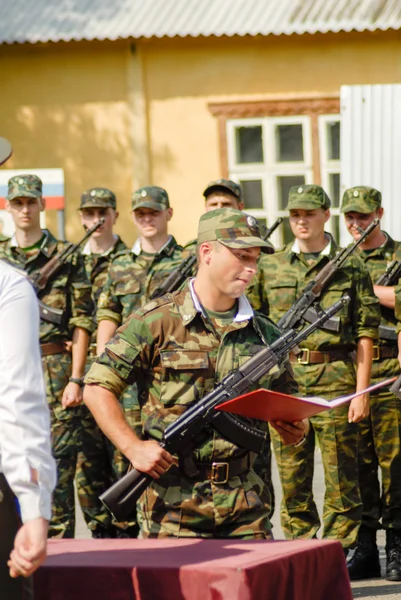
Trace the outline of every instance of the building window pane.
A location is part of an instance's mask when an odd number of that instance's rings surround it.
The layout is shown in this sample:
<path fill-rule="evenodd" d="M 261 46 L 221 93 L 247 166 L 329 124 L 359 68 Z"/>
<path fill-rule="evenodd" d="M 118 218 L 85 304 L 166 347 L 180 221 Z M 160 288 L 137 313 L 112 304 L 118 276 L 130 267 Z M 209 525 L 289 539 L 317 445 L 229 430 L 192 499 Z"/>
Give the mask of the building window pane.
<path fill-rule="evenodd" d="M 329 187 L 328 194 L 331 200 L 332 206 L 334 208 L 338 208 L 340 204 L 340 174 L 337 173 L 333 174 L 329 174 Z"/>
<path fill-rule="evenodd" d="M 305 177 L 302 175 L 296 175 L 294 176 L 281 176 L 277 177 L 277 185 L 278 207 L 279 210 L 285 210 L 288 202 L 288 197 L 289 191 L 292 186 L 297 186 L 305 184 Z"/>
<path fill-rule="evenodd" d="M 291 242 L 294 238 L 288 218 L 284 218 L 284 220 L 281 226 L 283 229 L 282 228 L 282 233 L 283 245 L 286 245 Z"/>
<path fill-rule="evenodd" d="M 330 220 L 331 222 L 331 231 L 334 238 L 339 244 L 340 240 L 340 217 L 337 215 L 332 215 Z"/>
<path fill-rule="evenodd" d="M 334 122 L 329 122 L 326 124 L 326 128 L 328 147 L 328 160 L 340 160 L 340 124 L 339 120 Z"/>
<path fill-rule="evenodd" d="M 245 209 L 263 209 L 263 201 L 262 184 L 261 180 L 244 180 L 240 181 Z"/>
<path fill-rule="evenodd" d="M 304 161 L 303 134 L 303 128 L 301 124 L 297 124 L 295 125 L 278 125 L 276 128 L 276 158 L 277 162 Z"/>
<path fill-rule="evenodd" d="M 252 127 L 239 127 L 235 129 L 236 147 L 236 161 L 238 164 L 251 163 L 262 163 L 264 159 L 263 154 L 262 131 L 262 126 L 254 126 Z"/>

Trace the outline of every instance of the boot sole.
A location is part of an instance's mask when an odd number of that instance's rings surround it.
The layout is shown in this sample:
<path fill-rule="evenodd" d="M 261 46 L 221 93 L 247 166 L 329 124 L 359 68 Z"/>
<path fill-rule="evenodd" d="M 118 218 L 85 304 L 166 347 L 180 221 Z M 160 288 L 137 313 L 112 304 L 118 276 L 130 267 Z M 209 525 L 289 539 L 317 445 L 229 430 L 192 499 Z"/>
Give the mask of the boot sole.
<path fill-rule="evenodd" d="M 386 580 L 394 582 L 401 581 L 401 573 L 395 573 L 393 574 L 389 573 L 391 574 L 386 574 L 385 578 Z"/>

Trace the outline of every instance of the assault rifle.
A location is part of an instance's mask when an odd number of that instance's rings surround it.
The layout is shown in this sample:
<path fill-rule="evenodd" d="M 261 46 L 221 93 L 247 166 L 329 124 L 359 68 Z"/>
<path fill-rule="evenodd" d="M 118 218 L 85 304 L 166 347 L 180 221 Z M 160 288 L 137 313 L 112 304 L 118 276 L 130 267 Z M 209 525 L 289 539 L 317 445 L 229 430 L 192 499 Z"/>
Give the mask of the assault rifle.
<path fill-rule="evenodd" d="M 297 327 L 302 319 L 311 324 L 318 318 L 321 308 L 313 306 L 323 290 L 325 286 L 347 259 L 366 238 L 379 223 L 379 219 L 375 219 L 367 228 L 365 231 L 361 230 L 361 237 L 350 246 L 339 251 L 336 256 L 329 261 L 317 274 L 315 278 L 307 284 L 301 295 L 284 315 L 277 323 L 278 327 L 283 331 Z M 338 332 L 340 328 L 340 319 L 328 319 L 323 328 L 330 331 Z"/>
<path fill-rule="evenodd" d="M 151 300 L 158 298 L 168 293 L 175 292 L 192 273 L 197 260 L 196 255 L 190 255 L 177 266 L 153 293 L 150 297 Z"/>
<path fill-rule="evenodd" d="M 401 277 L 401 261 L 393 260 L 388 266 L 385 272 L 380 276 L 376 282 L 376 285 L 379 285 L 387 287 L 395 285 Z M 396 328 L 391 326 L 380 324 L 378 330 L 379 328 L 379 338 L 385 340 L 395 342 L 397 341 L 397 335 Z"/>
<path fill-rule="evenodd" d="M 215 409 L 220 404 L 244 393 L 272 369 L 286 358 L 289 351 L 305 339 L 322 324 L 350 301 L 350 297 L 345 295 L 325 312 L 313 323 L 298 333 L 292 329 L 287 331 L 273 343 L 258 352 L 241 366 L 223 378 L 216 388 L 207 394 L 199 401 L 189 408 L 165 429 L 161 446 L 172 454 L 185 454 L 185 450 L 190 446 L 193 439 L 208 425 L 212 425 L 219 420 L 221 413 Z M 99 498 L 119 522 L 125 520 L 134 509 L 138 499 L 152 481 L 152 477 L 137 470 L 133 469 L 102 494 Z"/>
<path fill-rule="evenodd" d="M 45 288 L 49 281 L 60 269 L 67 261 L 70 256 L 75 253 L 78 248 L 104 223 L 104 218 L 101 218 L 94 226 L 87 230 L 85 234 L 77 244 L 70 243 L 60 252 L 54 256 L 40 269 L 32 274 L 29 274 L 7 259 L 2 259 L 13 267 L 17 269 L 20 273 L 29 279 L 37 295 Z M 63 310 L 54 308 L 44 304 L 39 298 L 38 300 L 40 317 L 43 321 L 59 325 L 61 324 L 63 316 Z"/>
<path fill-rule="evenodd" d="M 283 217 L 278 217 L 276 221 L 274 222 L 270 228 L 264 227 L 264 232 L 263 230 L 261 238 L 265 241 L 269 239 L 273 233 L 277 228 L 283 221 Z"/>
<path fill-rule="evenodd" d="M 390 286 L 394 285 L 400 279 L 401 275 L 401 261 L 393 260 L 388 266 L 385 272 L 380 276 L 376 282 L 376 285 L 386 286 Z"/>

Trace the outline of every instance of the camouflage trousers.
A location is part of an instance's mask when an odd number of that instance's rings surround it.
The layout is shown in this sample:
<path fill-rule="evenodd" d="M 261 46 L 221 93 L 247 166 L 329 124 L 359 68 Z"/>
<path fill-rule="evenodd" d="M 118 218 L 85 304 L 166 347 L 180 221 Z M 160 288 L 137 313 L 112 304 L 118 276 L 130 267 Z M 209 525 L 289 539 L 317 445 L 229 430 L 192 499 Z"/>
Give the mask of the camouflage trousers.
<path fill-rule="evenodd" d="M 314 457 L 316 442 L 321 450 L 325 481 L 325 490 L 323 512 L 323 537 L 340 541 L 345 549 L 351 547 L 355 544 L 361 520 L 362 507 L 357 474 L 357 424 L 348 424 L 348 412 L 349 408 L 348 404 L 319 414 L 310 419 L 310 431 L 304 444 L 298 447 L 284 446 L 277 432 L 271 429 L 274 450 L 282 487 L 281 520 L 282 528 L 287 539 L 316 537 L 321 525 L 316 505 L 314 501 L 312 487 L 314 468 Z M 339 395 L 352 392 L 355 388 L 353 365 L 337 361 L 327 365 L 300 366 L 295 365 L 294 372 L 300 388 L 299 396 L 322 396 L 330 400 Z M 337 385 L 338 389 L 333 389 L 333 382 Z M 301 370 L 303 377 L 298 376 Z"/>
<path fill-rule="evenodd" d="M 401 529 L 401 401 L 388 390 L 370 396 L 370 414 L 368 418 L 358 424 L 358 456 L 359 480 L 363 506 L 362 520 L 363 524 L 372 529 L 389 528 Z M 390 359 L 382 362 L 392 363 L 392 369 L 388 369 L 378 377 L 374 377 L 372 383 L 390 376 L 399 370 L 398 360 Z M 379 466 L 381 471 L 382 486 L 380 487 L 378 472 Z"/>
<path fill-rule="evenodd" d="M 173 466 L 167 473 L 145 491 L 138 504 L 138 517 L 140 525 L 140 537 L 149 538 L 182 537 L 256 539 L 272 539 L 269 517 L 270 509 L 269 496 L 266 486 L 253 470 L 243 475 L 229 479 L 226 484 L 216 484 L 210 481 L 194 481 L 183 476 L 177 467 Z"/>
<path fill-rule="evenodd" d="M 81 435 L 81 442 L 77 465 L 76 480 L 78 497 L 88 529 L 108 537 L 114 537 L 117 533 L 114 526 L 121 530 L 125 530 L 129 528 L 130 536 L 134 536 L 136 529 L 136 521 L 117 523 L 112 516 L 99 500 L 99 496 L 113 483 L 127 472 L 129 465 L 128 459 L 110 442 L 97 425 L 89 410 L 83 405 L 82 410 Z M 140 412 L 135 393 L 135 388 L 129 388 L 125 393 L 121 403 L 126 419 L 131 426 L 136 425 Z M 86 371 L 88 371 L 95 358 L 87 360 Z"/>
<path fill-rule="evenodd" d="M 42 357 L 42 362 L 47 398 L 50 410 L 51 426 L 52 448 L 57 467 L 57 483 L 53 495 L 52 515 L 49 527 L 49 537 L 68 538 L 74 537 L 75 525 L 75 511 L 74 480 L 78 453 L 80 445 L 81 407 L 75 407 L 64 410 L 61 404 L 62 395 L 71 374 L 71 355 L 67 353 L 61 353 Z"/>

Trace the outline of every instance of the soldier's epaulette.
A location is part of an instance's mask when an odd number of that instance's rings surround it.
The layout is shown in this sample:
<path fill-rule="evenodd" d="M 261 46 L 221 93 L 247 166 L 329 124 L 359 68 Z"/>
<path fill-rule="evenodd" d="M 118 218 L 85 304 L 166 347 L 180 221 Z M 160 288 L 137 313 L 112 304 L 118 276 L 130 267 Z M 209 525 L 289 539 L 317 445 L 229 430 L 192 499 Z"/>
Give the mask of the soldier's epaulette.
<path fill-rule="evenodd" d="M 135 259 L 135 255 L 130 248 L 126 248 L 119 251 L 114 254 L 111 260 L 111 262 L 113 262 L 117 259 L 121 257 L 126 255 L 132 257 L 130 258 Z"/>
<path fill-rule="evenodd" d="M 144 306 L 137 310 L 137 314 L 143 316 L 152 311 L 156 309 L 171 303 L 173 302 L 173 296 L 178 292 L 176 291 L 174 292 L 168 293 L 160 297 L 153 300 L 149 300 Z"/>

